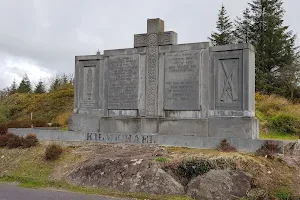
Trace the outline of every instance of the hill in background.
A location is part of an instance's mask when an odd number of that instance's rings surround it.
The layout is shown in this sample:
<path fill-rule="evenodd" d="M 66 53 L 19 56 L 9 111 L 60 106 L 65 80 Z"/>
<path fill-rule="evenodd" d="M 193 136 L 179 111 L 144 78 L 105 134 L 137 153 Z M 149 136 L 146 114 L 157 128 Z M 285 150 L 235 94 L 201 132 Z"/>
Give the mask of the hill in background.
<path fill-rule="evenodd" d="M 46 93 L 41 94 L 23 93 L 18 93 L 10 95 L 5 99 L 0 101 L 0 122 L 6 122 L 20 120 L 26 121 L 30 120 L 31 112 L 33 113 L 33 119 L 38 120 L 43 120 L 49 123 L 57 123 L 66 129 L 68 121 L 68 117 L 72 114 L 74 97 L 74 92 L 73 85 L 66 85 L 65 87 Z M 275 95 L 264 95 L 256 92 L 256 115 L 260 120 L 261 136 L 262 138 L 283 139 L 297 139 L 300 132 L 300 103 L 293 103 L 286 99 Z"/>

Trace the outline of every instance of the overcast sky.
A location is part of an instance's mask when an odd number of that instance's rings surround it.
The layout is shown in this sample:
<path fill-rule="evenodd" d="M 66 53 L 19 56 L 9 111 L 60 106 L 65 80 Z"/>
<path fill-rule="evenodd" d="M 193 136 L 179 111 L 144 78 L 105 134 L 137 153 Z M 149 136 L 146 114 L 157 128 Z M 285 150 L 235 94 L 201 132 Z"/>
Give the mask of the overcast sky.
<path fill-rule="evenodd" d="M 178 32 L 178 43 L 207 42 L 207 38 L 215 28 L 218 11 L 223 1 L 230 16 L 234 19 L 239 16 L 250 0 L 147 0 L 34 0 L 0 0 L 0 89 L 10 85 L 15 77 L 18 83 L 25 72 L 34 84 L 40 78 L 48 80 L 51 75 L 58 73 L 65 73 L 70 74 L 74 72 L 74 55 L 82 55 L 95 54 L 98 49 L 102 52 L 108 49 L 133 48 L 133 34 L 146 32 L 146 18 L 162 18 L 165 22 L 165 30 Z M 299 0 L 284 0 L 284 7 L 286 11 L 285 24 L 290 25 L 290 29 L 300 34 L 299 11 L 300 4 Z M 299 37 L 296 45 L 300 45 Z"/>

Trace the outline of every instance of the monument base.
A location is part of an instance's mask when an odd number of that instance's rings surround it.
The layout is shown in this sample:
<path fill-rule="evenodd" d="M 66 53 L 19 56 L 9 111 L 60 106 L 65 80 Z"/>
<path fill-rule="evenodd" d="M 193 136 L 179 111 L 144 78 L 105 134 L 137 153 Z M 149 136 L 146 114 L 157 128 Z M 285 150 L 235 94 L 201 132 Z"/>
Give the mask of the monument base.
<path fill-rule="evenodd" d="M 8 132 L 21 136 L 25 136 L 30 133 L 34 133 L 39 140 L 54 141 L 69 141 L 92 142 L 115 143 L 137 144 L 150 145 L 169 146 L 182 147 L 194 148 L 209 149 L 217 149 L 219 146 L 222 140 L 226 139 L 229 144 L 234 147 L 239 151 L 246 152 L 255 152 L 263 146 L 267 140 L 253 139 L 240 138 L 216 137 L 208 137 L 188 135 L 175 135 L 151 134 L 129 133 L 93 133 L 91 132 L 87 133 L 75 131 L 44 130 L 40 129 L 28 128 L 20 128 L 22 129 L 11 128 Z M 277 143 L 282 153 L 286 142 L 282 141 L 278 141 L 272 140 L 272 141 Z"/>
<path fill-rule="evenodd" d="M 259 120 L 253 117 L 218 117 L 203 119 L 155 118 L 143 118 L 115 117 L 113 118 L 109 117 L 105 118 L 97 116 L 93 116 L 84 114 L 74 114 L 70 117 L 69 124 L 69 131 L 85 132 L 86 133 L 90 132 L 109 133 L 125 133 L 146 134 L 169 135 L 194 136 L 203 137 L 223 137 L 230 138 L 253 139 L 257 139 L 259 135 Z"/>

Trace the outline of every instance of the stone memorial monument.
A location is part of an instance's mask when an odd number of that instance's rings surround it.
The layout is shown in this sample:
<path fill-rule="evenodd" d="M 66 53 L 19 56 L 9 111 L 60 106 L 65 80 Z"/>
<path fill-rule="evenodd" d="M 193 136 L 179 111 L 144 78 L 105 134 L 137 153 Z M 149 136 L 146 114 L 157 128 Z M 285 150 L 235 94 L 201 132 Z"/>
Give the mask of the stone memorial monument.
<path fill-rule="evenodd" d="M 255 116 L 255 57 L 254 48 L 249 44 L 238 44 L 219 46 L 213 46 L 208 42 L 185 44 L 177 44 L 177 33 L 170 31 L 164 31 L 164 22 L 160 19 L 147 19 L 147 33 L 134 35 L 134 48 L 110 50 L 106 50 L 101 54 L 82 56 L 75 56 L 75 89 L 74 112 L 69 120 L 69 130 L 83 134 L 86 140 L 93 141 L 151 144 L 208 148 L 215 148 L 224 138 L 238 149 L 245 149 L 254 148 L 259 135 L 259 124 Z"/>

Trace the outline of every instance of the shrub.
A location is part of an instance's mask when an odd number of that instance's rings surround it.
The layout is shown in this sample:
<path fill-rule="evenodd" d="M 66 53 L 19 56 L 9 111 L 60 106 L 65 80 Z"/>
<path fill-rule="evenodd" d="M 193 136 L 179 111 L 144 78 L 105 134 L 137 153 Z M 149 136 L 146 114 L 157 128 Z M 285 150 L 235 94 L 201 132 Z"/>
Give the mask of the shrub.
<path fill-rule="evenodd" d="M 4 147 L 8 145 L 7 144 L 10 138 L 11 134 L 3 134 L 5 135 L 0 135 L 0 147 Z"/>
<path fill-rule="evenodd" d="M 29 148 L 33 146 L 36 146 L 38 143 L 38 139 L 37 139 L 35 134 L 30 133 L 30 134 L 27 135 L 22 141 L 21 147 L 22 146 L 24 148 Z"/>
<path fill-rule="evenodd" d="M 49 145 L 46 149 L 45 154 L 45 159 L 51 161 L 55 160 L 59 158 L 63 151 L 61 146 L 54 144 Z"/>
<path fill-rule="evenodd" d="M 271 141 L 265 141 L 265 142 L 262 146 L 261 148 L 256 151 L 256 155 L 263 156 L 272 155 L 277 153 L 281 151 L 280 150 L 279 143 L 277 141 L 273 141 L 269 140 Z"/>
<path fill-rule="evenodd" d="M 34 128 L 35 127 L 48 127 L 48 125 L 46 121 L 38 119 L 34 120 L 31 121 L 33 122 L 31 122 Z"/>
<path fill-rule="evenodd" d="M 61 124 L 57 123 L 53 123 L 52 122 L 51 127 L 61 127 Z"/>
<path fill-rule="evenodd" d="M 213 169 L 236 169 L 236 163 L 232 160 L 221 158 L 212 159 L 202 158 L 189 158 L 191 159 L 186 159 L 175 165 L 172 163 L 167 164 L 164 168 L 167 170 L 171 170 L 172 171 L 176 174 L 189 180 L 200 175 L 202 175 L 208 172 Z"/>
<path fill-rule="evenodd" d="M 225 138 L 224 140 L 222 140 L 218 148 L 219 151 L 226 152 L 235 152 L 236 150 L 236 148 L 232 147 L 227 141 Z"/>
<path fill-rule="evenodd" d="M 11 121 L 7 123 L 7 126 L 10 128 L 31 128 L 31 122 L 26 120 L 21 120 L 23 121 L 19 120 L 14 120 L 16 121 Z"/>
<path fill-rule="evenodd" d="M 279 114 L 271 119 L 271 124 L 270 122 L 271 128 L 274 132 L 275 131 L 279 132 L 292 134 L 296 134 L 300 133 L 300 122 L 299 118 L 290 115 L 284 114 Z"/>
<path fill-rule="evenodd" d="M 22 145 L 24 138 L 21 137 L 16 135 L 10 134 L 9 139 L 6 146 L 10 149 L 14 148 L 18 148 L 18 147 L 22 146 Z"/>
<path fill-rule="evenodd" d="M 8 129 L 7 124 L 5 123 L 0 123 L 0 135 L 3 135 L 7 133 Z"/>

